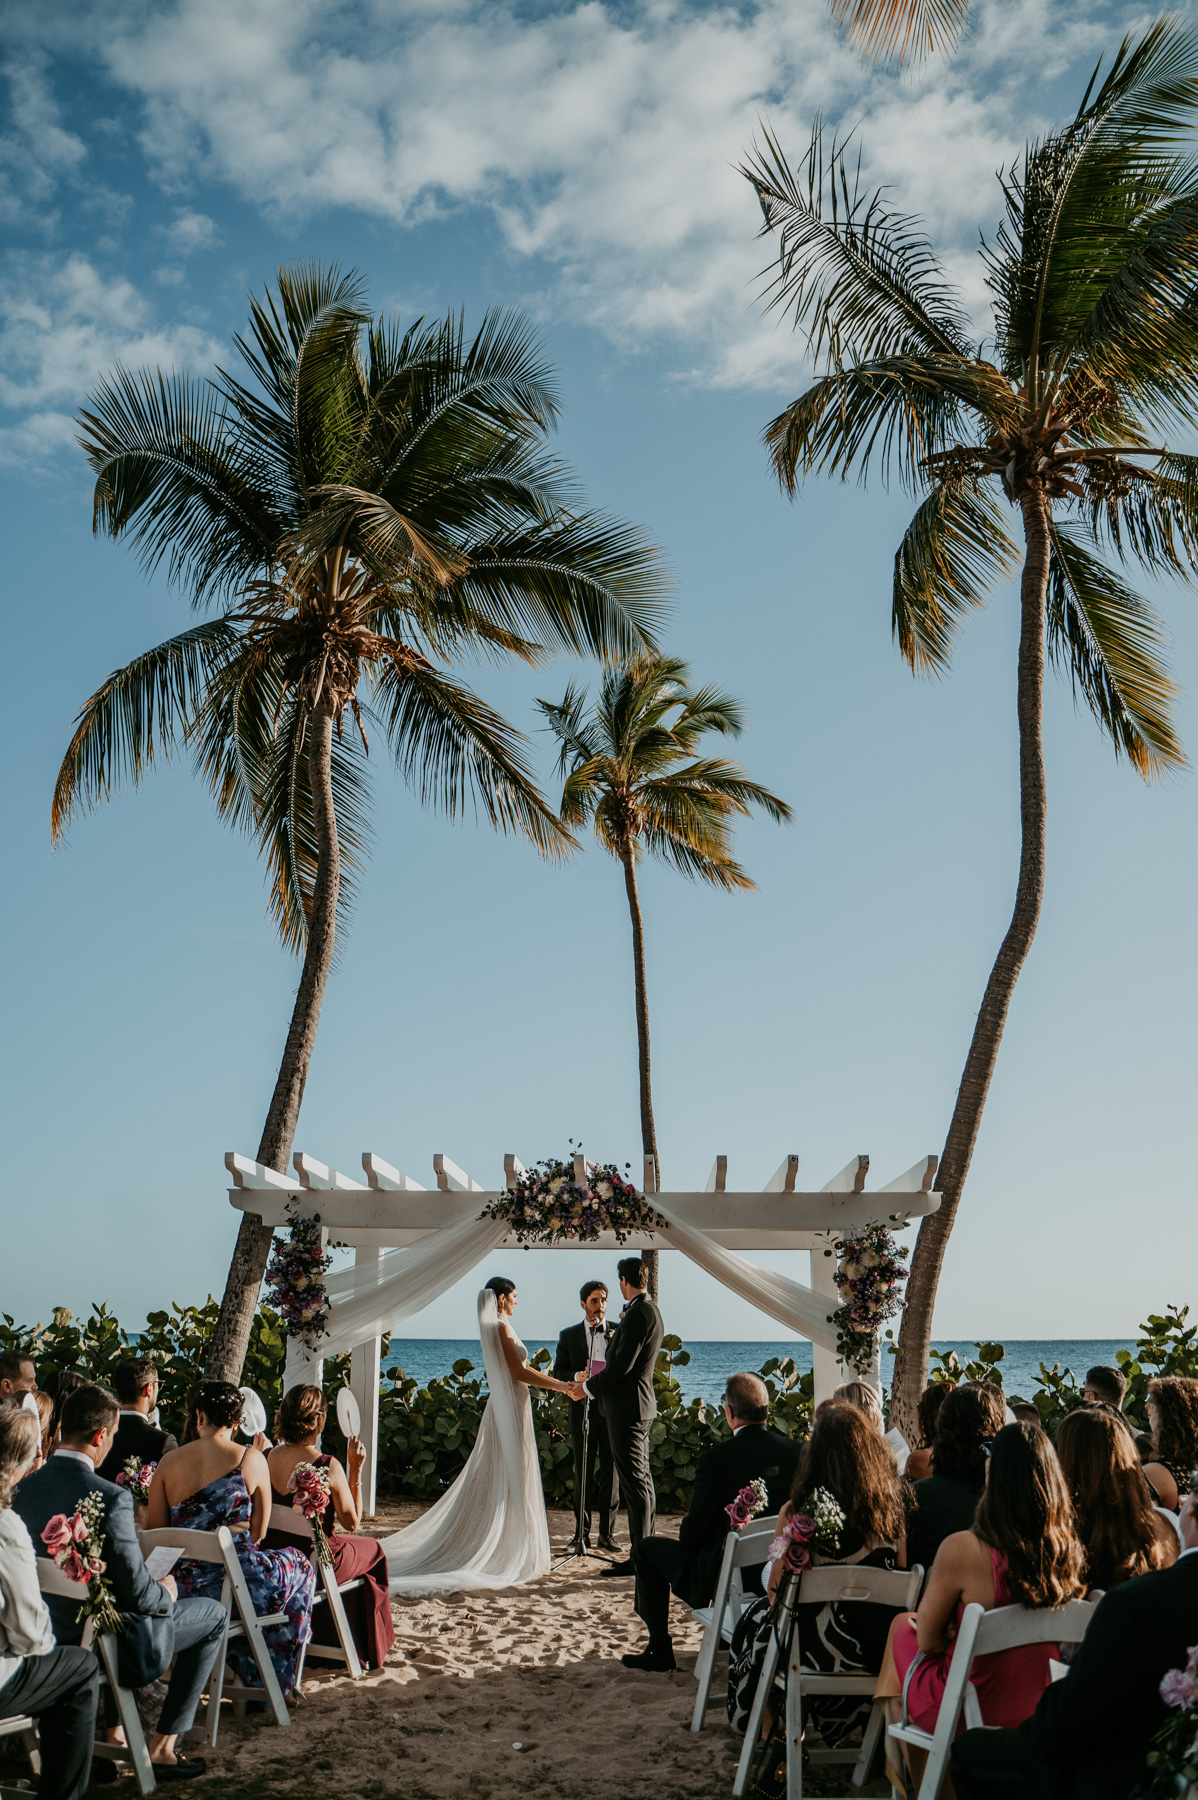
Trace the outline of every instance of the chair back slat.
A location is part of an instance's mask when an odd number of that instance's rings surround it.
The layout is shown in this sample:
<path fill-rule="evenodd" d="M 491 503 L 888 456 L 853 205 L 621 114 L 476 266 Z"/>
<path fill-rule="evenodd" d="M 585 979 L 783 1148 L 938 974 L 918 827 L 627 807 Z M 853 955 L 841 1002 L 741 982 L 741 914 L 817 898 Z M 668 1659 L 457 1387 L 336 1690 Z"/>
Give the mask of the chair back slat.
<path fill-rule="evenodd" d="M 1057 1608 L 1030 1609 L 1016 1604 L 987 1610 L 980 1621 L 973 1655 L 989 1654 L 1017 1647 L 1056 1642 L 1076 1644 L 1082 1641 L 1094 1612 L 1097 1601 L 1077 1600 Z"/>
<path fill-rule="evenodd" d="M 865 1565 L 829 1564 L 803 1571 L 795 1603 L 826 1603 L 861 1602 L 900 1608 L 914 1606 L 923 1576 L 922 1566 L 917 1565 L 909 1570 L 885 1570 Z"/>
<path fill-rule="evenodd" d="M 733 1545 L 731 1567 L 738 1568 L 763 1563 L 767 1558 L 768 1550 L 777 1533 L 778 1514 L 754 1520 L 739 1532 L 729 1532 L 728 1536 Z"/>
<path fill-rule="evenodd" d="M 178 1548 L 188 1560 L 222 1564 L 225 1559 L 217 1532 L 178 1527 L 139 1530 L 138 1536 L 143 1555 L 148 1558 L 150 1551 L 157 1547 Z"/>
<path fill-rule="evenodd" d="M 270 1509 L 269 1528 L 295 1537 L 310 1543 L 315 1542 L 315 1533 L 311 1522 L 292 1507 L 275 1504 Z"/>
<path fill-rule="evenodd" d="M 39 1586 L 42 1594 L 83 1602 L 89 1593 L 87 1584 L 74 1581 L 68 1578 L 57 1564 L 51 1558 L 37 1557 L 37 1567 Z"/>

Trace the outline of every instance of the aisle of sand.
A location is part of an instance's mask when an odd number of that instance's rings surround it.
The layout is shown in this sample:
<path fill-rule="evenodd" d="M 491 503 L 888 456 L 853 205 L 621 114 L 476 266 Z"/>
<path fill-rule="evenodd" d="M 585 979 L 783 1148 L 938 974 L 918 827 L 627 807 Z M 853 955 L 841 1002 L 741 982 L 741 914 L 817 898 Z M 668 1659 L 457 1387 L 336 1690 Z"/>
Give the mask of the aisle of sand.
<path fill-rule="evenodd" d="M 623 1669 L 620 1652 L 643 1645 L 644 1629 L 632 1612 L 632 1581 L 601 1579 L 599 1563 L 587 1560 L 529 1586 L 486 1595 L 458 1595 L 394 1601 L 397 1643 L 385 1669 L 353 1681 L 314 1664 L 287 1732 L 255 1716 L 238 1725 L 225 1713 L 211 1779 L 195 1792 L 218 1799 L 304 1792 L 378 1800 L 491 1800 L 531 1791 L 545 1800 L 639 1800 L 712 1800 L 729 1795 L 738 1746 L 716 1705 L 702 1734 L 687 1731 L 696 1691 L 692 1671 L 701 1636 L 687 1609 L 675 1604 L 673 1617 L 678 1673 L 648 1676 Z M 573 1529 L 573 1515 L 549 1514 L 555 1553 L 566 1545 Z M 370 1522 L 380 1536 L 415 1517 L 419 1509 L 406 1507 Z M 662 1520 L 657 1529 L 676 1532 L 677 1520 Z"/>

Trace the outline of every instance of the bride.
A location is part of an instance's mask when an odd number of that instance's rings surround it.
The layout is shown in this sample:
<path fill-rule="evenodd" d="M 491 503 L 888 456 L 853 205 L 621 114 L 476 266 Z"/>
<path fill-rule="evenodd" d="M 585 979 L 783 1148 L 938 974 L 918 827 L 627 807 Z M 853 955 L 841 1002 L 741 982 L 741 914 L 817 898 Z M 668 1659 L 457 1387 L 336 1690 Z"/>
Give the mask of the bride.
<path fill-rule="evenodd" d="M 515 1283 L 497 1276 L 488 1281 L 478 1297 L 478 1320 L 489 1395 L 474 1448 L 459 1476 L 433 1506 L 413 1524 L 383 1540 L 393 1595 L 495 1589 L 528 1582 L 550 1571 L 550 1546 L 529 1387 L 568 1393 L 569 1386 L 528 1366 L 526 1349 L 509 1324 L 517 1302 Z"/>

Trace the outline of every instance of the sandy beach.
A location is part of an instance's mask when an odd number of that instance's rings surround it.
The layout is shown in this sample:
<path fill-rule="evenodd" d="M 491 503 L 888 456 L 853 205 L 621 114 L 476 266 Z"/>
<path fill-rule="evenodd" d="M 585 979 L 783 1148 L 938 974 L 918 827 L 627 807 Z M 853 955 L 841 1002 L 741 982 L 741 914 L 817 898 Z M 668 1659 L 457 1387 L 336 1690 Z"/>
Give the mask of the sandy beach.
<path fill-rule="evenodd" d="M 644 1642 L 643 1628 L 632 1612 L 632 1582 L 601 1579 L 599 1562 L 586 1561 L 525 1588 L 490 1594 L 441 1596 L 394 1602 L 398 1640 L 386 1667 L 354 1683 L 328 1665 L 310 1664 L 303 1704 L 292 1711 L 292 1727 L 284 1732 L 256 1716 L 237 1723 L 227 1707 L 204 1793 L 216 1796 L 323 1792 L 372 1800 L 489 1800 L 525 1790 L 551 1800 L 653 1796 L 660 1800 L 701 1800 L 728 1795 L 739 1746 L 725 1723 L 722 1705 L 713 1707 L 702 1735 L 687 1731 L 695 1692 L 692 1671 L 701 1636 L 687 1609 L 675 1604 L 673 1622 L 679 1671 L 650 1677 L 624 1670 L 618 1656 Z M 421 1507 L 382 1510 L 367 1528 L 380 1537 L 417 1517 Z M 549 1513 L 554 1552 L 565 1549 L 573 1530 L 572 1514 Z M 659 1521 L 659 1530 L 677 1531 L 677 1519 Z"/>
<path fill-rule="evenodd" d="M 492 1800 L 528 1791 L 545 1800 L 728 1800 L 740 1742 L 727 1727 L 722 1704 L 713 1705 L 701 1735 L 688 1731 L 695 1692 L 693 1669 L 701 1635 L 688 1609 L 674 1602 L 671 1619 L 679 1668 L 674 1674 L 646 1676 L 623 1669 L 619 1654 L 644 1643 L 644 1629 L 632 1611 L 632 1581 L 602 1579 L 598 1561 L 585 1561 L 530 1586 L 489 1594 L 440 1596 L 393 1602 L 398 1638 L 386 1667 L 352 1682 L 326 1664 L 308 1665 L 304 1703 L 292 1710 L 292 1727 L 283 1732 L 257 1715 L 238 1723 L 226 1707 L 216 1753 L 204 1749 L 212 1774 L 200 1791 L 216 1800 L 318 1793 L 386 1800 Z M 813 1794 L 847 1792 L 849 1769 L 811 1770 L 805 1786 Z M 423 1508 L 406 1506 L 383 1510 L 365 1527 L 380 1537 L 412 1521 Z M 573 1531 L 573 1515 L 552 1510 L 548 1516 L 555 1553 L 565 1550 Z M 659 1532 L 676 1533 L 678 1518 L 658 1520 Z M 889 1792 L 875 1782 L 863 1794 Z"/>

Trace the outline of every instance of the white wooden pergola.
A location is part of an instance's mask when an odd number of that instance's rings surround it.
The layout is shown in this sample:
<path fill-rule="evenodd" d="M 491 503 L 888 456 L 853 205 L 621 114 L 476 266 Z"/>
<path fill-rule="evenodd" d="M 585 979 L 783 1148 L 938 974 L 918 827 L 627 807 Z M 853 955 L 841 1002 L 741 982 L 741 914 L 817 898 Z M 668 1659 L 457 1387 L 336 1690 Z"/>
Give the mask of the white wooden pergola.
<path fill-rule="evenodd" d="M 485 1189 L 443 1154 L 432 1157 L 436 1186 L 429 1189 L 369 1151 L 361 1155 L 365 1181 L 350 1177 L 299 1151 L 293 1156 L 294 1178 L 229 1151 L 224 1159 L 233 1183 L 228 1196 L 234 1209 L 255 1214 L 275 1229 L 287 1226 L 308 1205 L 319 1211 L 324 1241 L 351 1249 L 359 1269 L 376 1265 L 385 1251 L 408 1246 L 478 1214 L 525 1172 L 513 1153 L 504 1157 L 505 1189 Z M 866 1190 L 870 1157 L 858 1154 L 817 1191 L 798 1190 L 799 1156 L 788 1154 L 760 1192 L 727 1189 L 727 1156 L 717 1155 L 703 1193 L 662 1191 L 662 1199 L 685 1223 L 731 1251 L 796 1250 L 810 1253 L 812 1290 L 829 1300 L 829 1312 L 839 1303 L 833 1257 L 824 1254 L 835 1241 L 882 1217 L 900 1224 L 936 1211 L 940 1197 L 930 1191 L 938 1159 L 928 1155 L 883 1187 Z M 376 1506 L 381 1339 L 376 1335 L 351 1351 L 351 1385 L 361 1411 L 366 1463 L 363 1473 L 363 1504 L 369 1514 Z M 571 1241 L 554 1247 L 621 1254 L 640 1249 L 671 1249 L 668 1232 L 629 1236 L 622 1248 L 610 1232 L 588 1242 Z M 815 1400 L 828 1397 L 842 1375 L 835 1353 L 816 1345 L 813 1352 Z M 644 1193 L 658 1193 L 653 1158 L 644 1158 Z M 575 1157 L 575 1179 L 585 1183 L 588 1165 L 581 1154 Z M 320 1380 L 320 1362 L 312 1362 L 308 1378 Z M 511 1235 L 497 1248 L 517 1246 Z"/>

